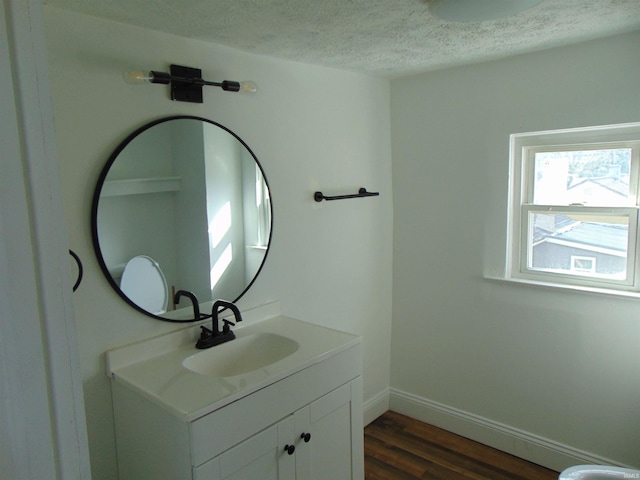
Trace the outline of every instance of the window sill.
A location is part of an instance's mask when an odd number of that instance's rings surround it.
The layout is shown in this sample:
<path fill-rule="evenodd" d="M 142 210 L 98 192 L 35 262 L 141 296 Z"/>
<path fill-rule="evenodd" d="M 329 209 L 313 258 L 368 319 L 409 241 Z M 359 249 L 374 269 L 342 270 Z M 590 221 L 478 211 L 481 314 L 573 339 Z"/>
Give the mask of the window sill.
<path fill-rule="evenodd" d="M 517 278 L 511 278 L 491 276 L 484 275 L 484 279 L 499 283 L 513 284 L 552 290 L 582 293 L 608 296 L 613 297 L 635 299 L 640 299 L 640 292 L 632 291 L 616 290 L 604 288 L 561 284 Z"/>

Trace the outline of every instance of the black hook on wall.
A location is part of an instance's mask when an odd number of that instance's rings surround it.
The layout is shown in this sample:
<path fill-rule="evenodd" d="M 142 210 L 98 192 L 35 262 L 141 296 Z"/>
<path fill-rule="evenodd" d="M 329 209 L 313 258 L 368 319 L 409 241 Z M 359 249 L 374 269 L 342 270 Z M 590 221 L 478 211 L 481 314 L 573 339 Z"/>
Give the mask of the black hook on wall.
<path fill-rule="evenodd" d="M 326 196 L 321 192 L 317 190 L 314 194 L 314 199 L 316 202 L 320 202 L 324 200 L 328 201 L 346 199 L 367 197 L 376 196 L 380 196 L 379 192 L 367 192 L 366 188 L 362 187 L 357 194 L 353 194 L 334 196 Z"/>
<path fill-rule="evenodd" d="M 69 249 L 69 253 L 73 258 L 76 262 L 78 267 L 78 273 L 76 281 L 73 287 L 73 292 L 75 292 L 78 288 L 82 280 L 83 276 L 83 266 L 81 261 L 79 257 L 76 253 Z"/>

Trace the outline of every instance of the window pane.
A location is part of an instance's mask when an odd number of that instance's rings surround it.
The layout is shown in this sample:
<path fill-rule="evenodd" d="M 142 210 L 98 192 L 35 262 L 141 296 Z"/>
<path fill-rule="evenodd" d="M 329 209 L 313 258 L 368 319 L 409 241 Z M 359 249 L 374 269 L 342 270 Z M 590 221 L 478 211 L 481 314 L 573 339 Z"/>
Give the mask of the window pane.
<path fill-rule="evenodd" d="M 597 206 L 624 206 L 630 204 L 629 193 L 629 186 L 631 159 L 631 148 L 546 152 L 536 152 L 534 161 L 533 204 L 558 205 L 566 205 L 577 204 Z"/>
<path fill-rule="evenodd" d="M 628 215 L 566 214 L 529 212 L 530 227 L 528 242 L 528 269 L 540 271 L 569 274 L 593 278 L 623 280 L 627 279 L 627 262 L 629 219 Z"/>

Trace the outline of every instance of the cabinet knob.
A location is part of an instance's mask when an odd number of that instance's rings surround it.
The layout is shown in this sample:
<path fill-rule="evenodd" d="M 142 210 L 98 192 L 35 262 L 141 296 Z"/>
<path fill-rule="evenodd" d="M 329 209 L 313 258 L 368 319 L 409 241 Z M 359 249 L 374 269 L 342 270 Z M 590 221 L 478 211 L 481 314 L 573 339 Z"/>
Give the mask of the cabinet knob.
<path fill-rule="evenodd" d="M 295 446 L 293 445 L 285 445 L 284 450 L 289 454 L 287 455 L 292 455 L 295 451 Z"/>
<path fill-rule="evenodd" d="M 305 443 L 307 443 L 309 442 L 311 438 L 311 434 L 309 433 L 302 433 L 300 437 L 300 438 L 304 440 Z"/>

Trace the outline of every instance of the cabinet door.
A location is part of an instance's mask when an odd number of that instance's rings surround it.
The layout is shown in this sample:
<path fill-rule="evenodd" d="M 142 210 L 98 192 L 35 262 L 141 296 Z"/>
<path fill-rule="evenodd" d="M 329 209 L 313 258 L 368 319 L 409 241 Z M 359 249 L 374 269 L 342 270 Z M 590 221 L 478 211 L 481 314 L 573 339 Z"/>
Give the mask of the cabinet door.
<path fill-rule="evenodd" d="M 278 443 L 276 455 L 278 460 L 278 480 L 296 480 L 296 459 L 297 447 L 295 443 L 294 416 L 291 415 L 278 423 Z M 254 477 L 257 479 L 263 477 Z"/>
<path fill-rule="evenodd" d="M 296 449 L 296 466 L 297 480 L 349 480 L 353 479 L 352 464 L 352 424 L 351 401 L 351 386 L 347 384 L 322 397 L 294 414 L 295 421 Z"/>
<path fill-rule="evenodd" d="M 215 458 L 194 469 L 193 474 L 194 480 L 295 480 L 295 445 L 290 455 L 284 447 L 293 444 L 289 441 L 293 436 L 294 418 L 291 416 L 286 418 L 276 425 L 272 426 L 253 436 Z"/>

